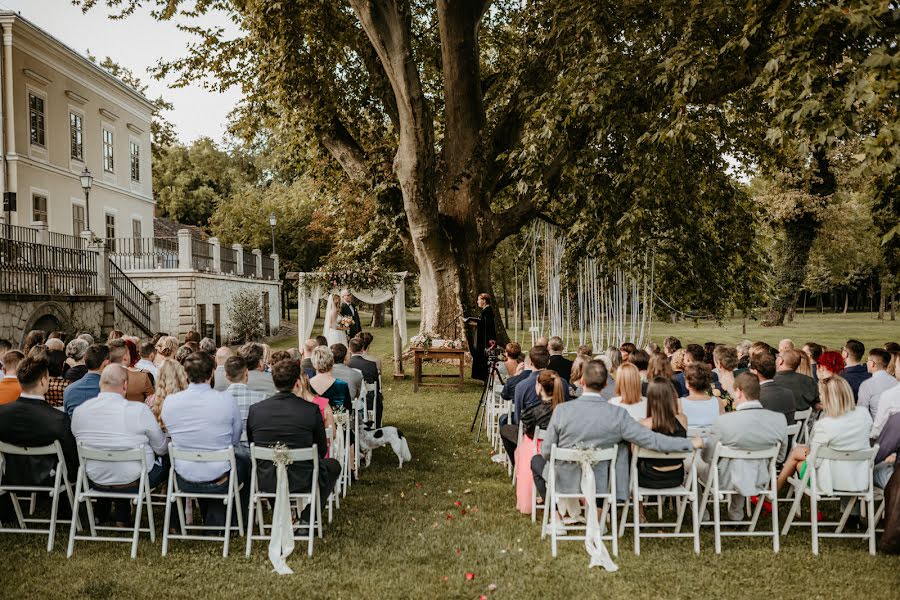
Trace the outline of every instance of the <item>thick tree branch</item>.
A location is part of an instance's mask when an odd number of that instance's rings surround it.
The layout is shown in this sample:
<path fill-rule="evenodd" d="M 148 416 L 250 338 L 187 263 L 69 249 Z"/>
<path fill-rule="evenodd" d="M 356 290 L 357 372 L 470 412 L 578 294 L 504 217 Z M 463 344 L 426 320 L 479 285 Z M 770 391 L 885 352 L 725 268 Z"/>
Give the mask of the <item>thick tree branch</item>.
<path fill-rule="evenodd" d="M 340 119 L 335 114 L 327 124 L 314 126 L 314 130 L 319 141 L 339 163 L 350 179 L 356 182 L 361 182 L 367 179 L 370 171 L 368 161 L 365 152 L 353 137 Z"/>

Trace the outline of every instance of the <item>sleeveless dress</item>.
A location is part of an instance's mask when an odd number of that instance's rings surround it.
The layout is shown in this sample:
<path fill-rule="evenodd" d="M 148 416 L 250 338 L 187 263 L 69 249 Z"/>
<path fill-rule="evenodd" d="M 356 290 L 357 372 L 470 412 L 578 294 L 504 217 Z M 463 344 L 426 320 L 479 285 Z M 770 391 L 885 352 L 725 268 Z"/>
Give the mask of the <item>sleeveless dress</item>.
<path fill-rule="evenodd" d="M 719 415 L 719 401 L 717 397 L 712 397 L 707 400 L 693 400 L 685 398 L 681 399 L 682 410 L 688 421 L 688 427 L 711 427 Z"/>
<path fill-rule="evenodd" d="M 639 486 L 652 489 L 664 489 L 682 485 L 685 477 L 684 461 L 679 459 L 659 459 L 641 458 L 637 464 Z M 664 435 L 675 437 L 686 438 L 687 434 L 686 430 L 682 424 L 676 420 L 675 425 L 675 431 Z M 657 470 L 656 467 L 670 467 L 679 465 L 679 468 L 666 471 Z"/>
<path fill-rule="evenodd" d="M 328 389 L 317 395 L 327 399 L 333 410 L 350 410 L 351 406 L 351 400 L 349 387 L 347 383 L 337 378 Z"/>

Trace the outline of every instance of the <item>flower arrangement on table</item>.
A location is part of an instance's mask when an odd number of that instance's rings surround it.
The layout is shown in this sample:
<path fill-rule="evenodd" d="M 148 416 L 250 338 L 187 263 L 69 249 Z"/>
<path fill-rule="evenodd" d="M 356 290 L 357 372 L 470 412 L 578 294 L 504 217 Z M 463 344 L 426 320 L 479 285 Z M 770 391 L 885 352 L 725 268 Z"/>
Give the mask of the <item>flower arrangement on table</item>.
<path fill-rule="evenodd" d="M 424 332 L 410 339 L 410 348 L 419 348 L 427 351 L 431 349 L 463 349 L 463 344 L 462 340 L 456 339 L 444 339 L 431 332 Z"/>
<path fill-rule="evenodd" d="M 327 290 L 342 288 L 365 291 L 391 289 L 401 281 L 402 277 L 396 273 L 388 271 L 378 266 L 353 264 L 345 266 L 332 268 L 306 274 L 299 282 L 300 286 L 308 290 L 318 286 Z"/>

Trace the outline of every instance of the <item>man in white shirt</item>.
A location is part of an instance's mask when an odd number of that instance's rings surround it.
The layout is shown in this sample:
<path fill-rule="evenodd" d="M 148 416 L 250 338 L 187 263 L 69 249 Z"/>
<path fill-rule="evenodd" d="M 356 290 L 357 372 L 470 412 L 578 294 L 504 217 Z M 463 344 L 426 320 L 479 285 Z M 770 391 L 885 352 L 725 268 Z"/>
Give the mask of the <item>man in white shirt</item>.
<path fill-rule="evenodd" d="M 871 376 L 860 384 L 859 389 L 857 406 L 867 408 L 874 421 L 878 414 L 878 409 L 880 398 L 884 392 L 895 386 L 897 382 L 895 378 L 888 374 L 886 369 L 891 359 L 891 355 L 888 351 L 878 348 L 870 349 L 866 366 Z"/>
<path fill-rule="evenodd" d="M 167 397 L 160 415 L 174 444 L 178 448 L 202 451 L 217 451 L 239 446 L 242 430 L 241 415 L 236 401 L 231 394 L 213 390 L 210 384 L 215 368 L 215 362 L 210 354 L 200 351 L 191 354 L 183 361 L 189 384 L 187 389 Z M 180 489 L 187 492 L 220 494 L 227 492 L 229 485 L 230 463 L 226 461 L 212 462 L 197 462 L 177 460 L 173 464 Z M 225 505 L 219 500 L 207 501 L 201 498 L 200 504 L 204 514 L 204 523 L 208 526 L 223 526 L 225 521 Z M 245 483 L 249 469 L 249 459 L 245 455 L 237 459 L 239 483 Z M 242 503 L 242 508 L 247 506 L 248 494 Z"/>
<path fill-rule="evenodd" d="M 167 446 L 166 438 L 155 417 L 146 404 L 139 402 L 129 402 L 124 397 L 127 387 L 127 370 L 120 364 L 108 364 L 101 373 L 99 395 L 79 405 L 72 415 L 71 429 L 76 441 L 88 447 L 115 450 L 134 449 L 144 445 L 150 485 L 153 489 L 166 479 L 168 473 Z M 86 473 L 93 485 L 99 490 L 137 492 L 141 471 L 141 462 L 110 462 L 88 461 L 86 465 Z M 115 512 L 116 525 L 123 526 L 129 521 L 131 506 L 129 502 L 117 502 Z"/>
<path fill-rule="evenodd" d="M 154 384 L 157 381 L 159 376 L 158 369 L 154 362 L 156 355 L 155 343 L 148 342 L 139 346 L 141 358 L 135 365 L 135 369 L 146 371 L 152 375 Z"/>

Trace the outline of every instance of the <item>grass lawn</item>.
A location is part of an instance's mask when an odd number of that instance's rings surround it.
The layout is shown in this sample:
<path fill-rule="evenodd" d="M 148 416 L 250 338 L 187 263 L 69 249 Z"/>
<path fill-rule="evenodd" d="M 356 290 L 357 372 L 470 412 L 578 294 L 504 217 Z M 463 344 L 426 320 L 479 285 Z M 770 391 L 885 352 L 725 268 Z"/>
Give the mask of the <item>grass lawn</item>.
<path fill-rule="evenodd" d="M 782 552 L 773 555 L 769 539 L 725 539 L 722 556 L 714 555 L 711 532 L 703 531 L 700 557 L 693 554 L 690 540 L 645 540 L 640 558 L 633 556 L 630 529 L 621 542 L 617 574 L 587 568 L 588 558 L 580 542 L 561 543 L 559 556 L 552 560 L 548 541 L 540 541 L 539 528 L 514 509 L 514 491 L 504 469 L 491 462 L 487 443 L 474 444 L 469 429 L 480 387 L 470 382 L 465 393 L 432 389 L 414 394 L 411 383 L 386 380 L 385 423 L 398 425 L 408 438 L 414 461 L 399 471 L 390 448 L 377 449 L 371 468 L 364 470 L 309 559 L 299 547 L 288 561 L 296 574 L 284 578 L 272 573 L 263 544 L 255 544 L 251 559 L 244 558 L 241 542 L 233 544 L 230 558 L 221 558 L 221 546 L 211 543 L 174 541 L 166 558 L 160 556 L 161 543 L 142 538 L 137 560 L 128 559 L 128 546 L 78 542 L 73 559 L 65 559 L 65 531 L 60 529 L 54 553 L 47 554 L 44 539 L 34 536 L 0 535 L 0 598 L 132 598 L 137 599 L 268 598 L 480 598 L 599 598 L 612 597 L 645 598 L 773 597 L 788 598 L 884 598 L 896 593 L 900 558 L 883 556 L 869 557 L 865 541 L 823 540 L 820 557 L 812 557 L 808 530 L 796 529 L 782 541 Z M 376 352 L 389 356 L 389 330 L 376 331 Z M 795 339 L 822 338 L 830 327 L 825 324 L 811 335 L 796 327 Z M 685 341 L 704 340 L 707 330 L 696 338 L 683 334 Z M 718 333 L 712 339 L 730 339 Z"/>

